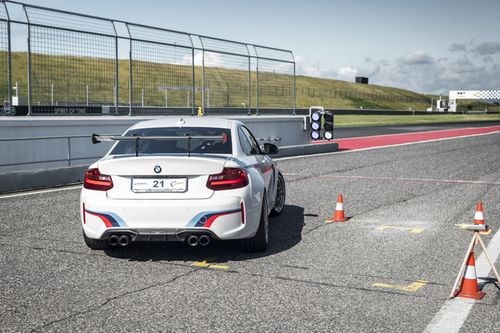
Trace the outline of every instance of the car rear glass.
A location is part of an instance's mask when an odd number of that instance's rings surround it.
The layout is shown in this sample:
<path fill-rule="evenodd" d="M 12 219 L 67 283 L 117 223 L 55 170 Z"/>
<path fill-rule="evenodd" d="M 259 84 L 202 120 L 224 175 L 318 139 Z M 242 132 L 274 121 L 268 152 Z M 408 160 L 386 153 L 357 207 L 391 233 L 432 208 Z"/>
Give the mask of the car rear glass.
<path fill-rule="evenodd" d="M 193 136 L 221 136 L 222 140 L 210 139 L 192 139 L 190 143 L 190 153 L 195 154 L 232 154 L 231 136 L 230 129 L 220 128 L 195 127 L 175 128 L 146 128 L 129 130 L 124 136 L 176 136 L 180 137 Z M 177 140 L 139 140 L 139 154 L 188 154 L 188 140 L 183 139 Z M 110 155 L 135 154 L 136 144 L 134 141 L 119 141 L 111 151 Z"/>

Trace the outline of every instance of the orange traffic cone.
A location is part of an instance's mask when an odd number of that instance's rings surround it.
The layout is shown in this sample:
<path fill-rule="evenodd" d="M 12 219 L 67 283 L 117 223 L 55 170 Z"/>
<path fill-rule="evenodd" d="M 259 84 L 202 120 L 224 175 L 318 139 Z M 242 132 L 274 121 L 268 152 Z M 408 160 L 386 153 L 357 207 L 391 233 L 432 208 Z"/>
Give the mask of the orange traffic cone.
<path fill-rule="evenodd" d="M 325 221 L 325 222 L 329 223 L 334 222 L 345 222 L 346 220 L 344 213 L 343 204 L 343 199 L 342 195 L 338 195 L 336 206 L 334 213 L 332 218 Z"/>
<path fill-rule="evenodd" d="M 479 225 L 484 225 L 485 223 L 483 214 L 483 210 L 482 203 L 480 202 L 478 202 L 476 206 L 476 209 L 474 217 L 474 224 Z"/>
<path fill-rule="evenodd" d="M 486 294 L 478 289 L 476 272 L 474 256 L 474 252 L 471 251 L 467 260 L 467 265 L 465 269 L 464 275 L 461 283 L 460 290 L 457 291 L 456 296 L 465 298 L 469 298 L 473 299 L 478 300 L 482 299 Z"/>

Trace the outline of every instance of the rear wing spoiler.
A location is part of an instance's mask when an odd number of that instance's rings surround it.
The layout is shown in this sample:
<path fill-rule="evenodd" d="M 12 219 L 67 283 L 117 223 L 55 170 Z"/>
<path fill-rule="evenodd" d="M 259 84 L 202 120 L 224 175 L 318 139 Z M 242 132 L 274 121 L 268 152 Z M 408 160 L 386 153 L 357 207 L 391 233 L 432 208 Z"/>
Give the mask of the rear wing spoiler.
<path fill-rule="evenodd" d="M 104 141 L 131 141 L 135 142 L 135 154 L 137 158 L 139 151 L 139 142 L 149 140 L 161 141 L 174 140 L 188 140 L 188 156 L 190 156 L 191 146 L 191 140 L 195 139 L 214 140 L 218 140 L 223 141 L 224 139 L 222 135 L 218 136 L 204 136 L 200 135 L 194 136 L 189 135 L 181 136 L 124 136 L 108 135 L 104 135 L 92 134 L 91 138 L 93 144 L 97 144 Z"/>

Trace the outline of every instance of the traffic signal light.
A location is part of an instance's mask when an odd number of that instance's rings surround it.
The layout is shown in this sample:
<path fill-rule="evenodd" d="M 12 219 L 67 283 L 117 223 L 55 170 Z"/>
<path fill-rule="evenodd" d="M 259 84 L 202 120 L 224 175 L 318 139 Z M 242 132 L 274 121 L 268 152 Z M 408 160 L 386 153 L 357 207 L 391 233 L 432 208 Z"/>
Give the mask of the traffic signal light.
<path fill-rule="evenodd" d="M 311 123 L 311 131 L 310 135 L 313 140 L 317 140 L 320 139 L 321 135 L 321 117 L 322 119 L 321 111 L 318 110 L 311 113 L 310 117 Z"/>
<path fill-rule="evenodd" d="M 328 111 L 324 111 L 323 107 L 318 106 L 316 107 L 311 107 L 309 110 L 310 121 L 311 129 L 310 136 L 312 140 L 317 140 L 322 139 L 329 140 L 333 139 L 334 125 L 334 116 L 332 112 Z"/>
<path fill-rule="evenodd" d="M 334 123 L 334 116 L 332 112 L 326 111 L 323 115 L 323 126 L 324 130 L 325 130 L 323 135 L 324 139 L 329 140 L 333 139 Z"/>

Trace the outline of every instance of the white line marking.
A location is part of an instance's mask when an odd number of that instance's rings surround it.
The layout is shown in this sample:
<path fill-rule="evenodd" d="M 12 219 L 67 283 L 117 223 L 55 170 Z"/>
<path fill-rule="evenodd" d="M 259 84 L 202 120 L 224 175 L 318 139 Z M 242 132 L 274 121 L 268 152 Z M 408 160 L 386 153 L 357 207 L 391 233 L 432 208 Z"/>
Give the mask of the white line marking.
<path fill-rule="evenodd" d="M 0 195 L 0 199 L 2 199 L 20 197 L 39 194 L 50 193 L 55 192 L 72 190 L 76 189 L 80 189 L 83 185 L 72 185 L 74 186 L 70 186 L 57 188 L 42 190 L 37 190 L 26 192 L 11 194 L 4 195 Z"/>
<path fill-rule="evenodd" d="M 482 136 L 500 133 L 500 131 L 494 131 L 494 132 L 475 134 L 460 136 L 422 141 L 411 142 L 398 144 L 381 146 L 350 150 L 331 152 L 325 153 L 304 155 L 285 157 L 277 158 L 273 158 L 274 161 L 280 161 L 297 159 L 304 158 L 309 158 L 316 157 L 327 156 L 335 154 L 346 154 L 372 150 L 383 149 L 403 146 L 429 143 L 450 140 L 462 138 L 467 138 L 471 137 Z"/>
<path fill-rule="evenodd" d="M 467 299 L 455 298 L 445 302 L 433 319 L 429 324 L 424 331 L 424 333 L 434 333 L 448 332 L 446 333 L 458 332 L 463 325 L 476 301 Z M 491 257 L 493 263 L 495 263 L 500 253 L 500 232 L 497 231 L 495 235 L 488 244 L 487 250 Z M 486 257 L 483 252 L 476 262 L 477 275 L 479 278 L 488 276 L 491 270 Z M 493 289 L 489 292 L 495 292 Z"/>
<path fill-rule="evenodd" d="M 413 178 L 391 177 L 364 176 L 354 176 L 330 175 L 326 175 L 310 176 L 305 174 L 289 173 L 283 173 L 284 176 L 306 177 L 306 179 L 312 178 L 335 179 L 363 180 L 375 180 L 394 181 L 413 182 L 436 183 L 464 184 L 479 185 L 493 185 L 497 186 L 500 185 L 500 182 L 479 181 L 467 180 L 440 179 Z"/>
<path fill-rule="evenodd" d="M 477 181 L 467 180 L 438 179 L 405 178 L 393 177 L 387 177 L 365 176 L 351 176 L 329 175 L 320 175 L 315 178 L 327 178 L 340 179 L 344 179 L 375 180 L 401 181 L 418 182 L 442 183 L 461 184 L 486 185 L 500 185 L 500 182 Z"/>

